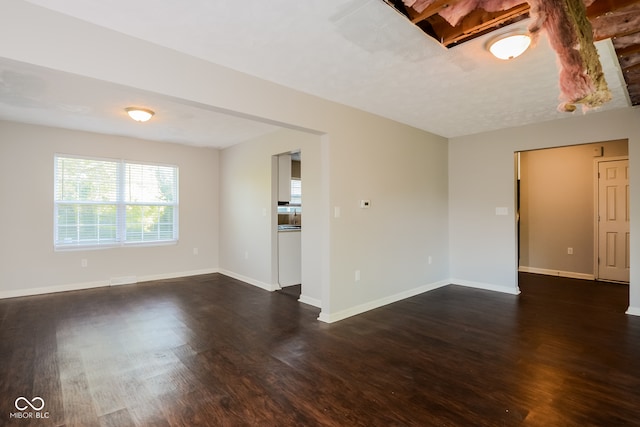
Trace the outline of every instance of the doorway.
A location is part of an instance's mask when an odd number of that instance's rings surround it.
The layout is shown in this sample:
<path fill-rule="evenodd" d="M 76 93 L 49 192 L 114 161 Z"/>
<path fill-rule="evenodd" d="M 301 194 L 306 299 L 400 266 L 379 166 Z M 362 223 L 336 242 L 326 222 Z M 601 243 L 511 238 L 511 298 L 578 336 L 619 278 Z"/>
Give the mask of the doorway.
<path fill-rule="evenodd" d="M 271 174 L 277 177 L 276 208 L 275 216 L 277 220 L 277 249 L 275 255 L 277 259 L 277 267 L 276 272 L 278 287 L 282 289 L 296 286 L 299 290 L 298 294 L 302 294 L 302 231 L 303 225 L 302 216 L 302 161 L 301 150 L 297 149 L 274 156 L 277 160 L 273 163 L 277 168 L 277 174 Z"/>
<path fill-rule="evenodd" d="M 516 153 L 517 172 L 516 181 L 518 271 L 571 278 L 593 280 L 612 280 L 602 276 L 603 269 L 598 267 L 598 258 L 602 263 L 603 257 L 600 253 L 600 242 L 609 240 L 605 255 L 613 259 L 605 262 L 628 266 L 628 231 L 601 231 L 606 233 L 603 238 L 597 221 L 599 205 L 597 170 L 600 163 L 605 167 L 612 161 L 623 160 L 628 153 L 628 140 L 617 140 L 605 142 L 527 151 Z M 609 208 L 617 219 L 628 215 L 624 203 L 628 203 L 628 185 L 620 184 L 618 190 L 602 190 L 611 192 L 608 203 L 612 204 L 614 199 L 621 204 Z M 615 172 L 608 172 L 618 177 L 628 174 L 628 163 Z M 619 277 L 615 281 L 628 282 L 628 267 L 626 279 Z"/>

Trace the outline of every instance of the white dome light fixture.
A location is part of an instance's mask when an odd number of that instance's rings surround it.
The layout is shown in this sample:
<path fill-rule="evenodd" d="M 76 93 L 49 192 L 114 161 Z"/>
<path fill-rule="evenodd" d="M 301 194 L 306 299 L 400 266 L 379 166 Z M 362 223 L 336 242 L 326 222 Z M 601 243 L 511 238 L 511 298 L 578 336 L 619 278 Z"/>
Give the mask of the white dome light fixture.
<path fill-rule="evenodd" d="M 132 119 L 138 122 L 146 122 L 155 114 L 154 111 L 148 109 L 133 107 L 129 107 L 124 109 Z"/>
<path fill-rule="evenodd" d="M 529 47 L 531 43 L 531 38 L 528 34 L 521 32 L 515 33 L 507 33 L 492 39 L 487 44 L 488 50 L 496 57 L 503 60 L 509 60 L 517 57 L 524 53 Z"/>

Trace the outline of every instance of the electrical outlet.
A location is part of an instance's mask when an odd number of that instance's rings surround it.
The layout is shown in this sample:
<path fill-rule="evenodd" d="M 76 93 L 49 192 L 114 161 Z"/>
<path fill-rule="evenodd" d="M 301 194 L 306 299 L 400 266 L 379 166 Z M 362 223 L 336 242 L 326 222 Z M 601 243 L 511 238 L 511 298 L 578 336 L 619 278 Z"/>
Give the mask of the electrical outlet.
<path fill-rule="evenodd" d="M 360 270 L 355 270 L 355 277 L 354 277 L 356 282 L 360 281 L 361 276 L 360 274 Z"/>
<path fill-rule="evenodd" d="M 196 246 L 196 248 L 193 248 L 193 255 L 197 255 L 199 254 L 199 250 Z"/>
<path fill-rule="evenodd" d="M 496 207 L 495 210 L 495 215 L 498 216 L 504 216 L 509 214 L 509 212 L 508 207 Z"/>
<path fill-rule="evenodd" d="M 568 247 L 567 250 L 567 254 L 572 255 L 573 255 L 574 251 L 573 253 L 573 249 L 572 247 Z"/>
<path fill-rule="evenodd" d="M 86 267 L 88 266 L 88 260 L 86 258 L 82 258 L 84 259 L 81 259 L 81 267 L 85 268 Z"/>
<path fill-rule="evenodd" d="M 432 256 L 428 256 L 428 264 L 431 265 L 432 263 Z"/>

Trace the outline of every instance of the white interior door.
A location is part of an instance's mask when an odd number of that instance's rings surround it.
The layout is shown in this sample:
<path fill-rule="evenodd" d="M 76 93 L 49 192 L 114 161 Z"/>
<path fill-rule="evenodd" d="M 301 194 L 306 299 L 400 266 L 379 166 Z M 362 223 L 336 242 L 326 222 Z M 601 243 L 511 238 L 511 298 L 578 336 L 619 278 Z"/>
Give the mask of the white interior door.
<path fill-rule="evenodd" d="M 629 165 L 628 160 L 602 161 L 598 165 L 598 279 L 608 281 L 629 282 L 630 273 L 629 256 L 630 239 L 629 214 Z"/>

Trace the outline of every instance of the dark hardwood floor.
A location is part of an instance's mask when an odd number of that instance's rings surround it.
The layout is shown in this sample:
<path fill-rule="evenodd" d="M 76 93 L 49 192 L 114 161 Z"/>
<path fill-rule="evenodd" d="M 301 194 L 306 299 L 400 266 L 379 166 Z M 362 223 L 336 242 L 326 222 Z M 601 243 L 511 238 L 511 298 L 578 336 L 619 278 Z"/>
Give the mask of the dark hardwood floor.
<path fill-rule="evenodd" d="M 0 300 L 0 425 L 35 426 L 397 426 L 640 426 L 640 318 L 626 315 L 628 289 L 624 286 L 522 274 L 520 297 L 452 285 L 329 325 L 316 320 L 320 310 L 297 302 L 296 287 L 272 294 L 219 274 L 57 294 Z M 40 408 L 38 396 L 46 403 L 40 412 L 26 406 L 25 400 Z"/>

